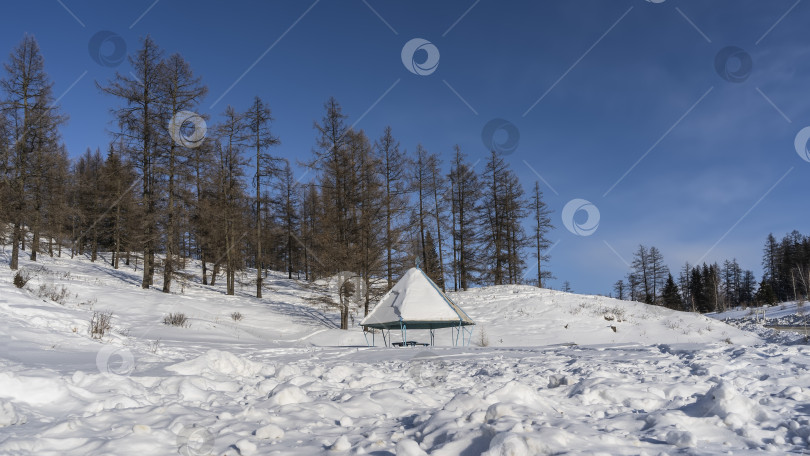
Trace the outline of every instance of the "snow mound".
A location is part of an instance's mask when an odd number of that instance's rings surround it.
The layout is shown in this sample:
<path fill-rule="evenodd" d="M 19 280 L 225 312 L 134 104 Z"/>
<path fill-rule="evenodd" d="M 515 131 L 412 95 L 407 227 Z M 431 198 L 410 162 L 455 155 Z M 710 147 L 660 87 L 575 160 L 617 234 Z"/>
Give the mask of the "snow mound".
<path fill-rule="evenodd" d="M 272 375 L 272 368 L 263 364 L 254 362 L 244 358 L 235 355 L 232 353 L 213 349 L 206 352 L 205 354 L 194 359 L 167 366 L 166 370 L 183 375 L 194 375 L 217 374 L 230 377 L 251 377 L 259 375 Z"/>
<path fill-rule="evenodd" d="M 398 442 L 396 446 L 396 456 L 427 456 L 427 453 L 419 447 L 419 444 L 413 440 L 407 439 L 403 439 Z"/>
<path fill-rule="evenodd" d="M 296 385 L 286 383 L 278 385 L 271 393 L 270 398 L 272 403 L 280 406 L 293 404 L 297 404 L 312 401 L 307 395 L 306 392 Z"/>
<path fill-rule="evenodd" d="M 684 411 L 690 415 L 702 417 L 715 416 L 725 419 L 727 424 L 748 423 L 755 421 L 761 422 L 768 419 L 768 415 L 763 408 L 747 397 L 741 395 L 737 389 L 728 381 L 721 381 L 700 398 L 692 405 L 686 407 Z"/>
<path fill-rule="evenodd" d="M 19 415 L 12 404 L 9 402 L 0 401 L 0 427 L 4 427 L 12 425 L 22 424 L 26 422 L 25 417 Z"/>

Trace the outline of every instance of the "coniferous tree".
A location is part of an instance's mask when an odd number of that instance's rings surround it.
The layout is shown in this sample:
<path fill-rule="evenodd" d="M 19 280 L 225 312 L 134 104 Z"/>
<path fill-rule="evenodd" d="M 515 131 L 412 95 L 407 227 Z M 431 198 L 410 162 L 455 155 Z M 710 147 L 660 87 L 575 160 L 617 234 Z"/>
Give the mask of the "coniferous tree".
<path fill-rule="evenodd" d="M 255 266 L 257 270 L 256 281 L 256 294 L 257 298 L 262 298 L 263 268 L 263 259 L 262 240 L 263 236 L 262 217 L 262 181 L 279 173 L 279 160 L 265 151 L 270 147 L 279 144 L 279 139 L 271 134 L 270 124 L 273 120 L 270 109 L 258 95 L 244 115 L 244 120 L 246 128 L 245 145 L 255 153 L 255 173 L 254 177 L 255 191 L 255 215 L 254 222 L 256 226 L 255 247 L 256 251 L 255 260 Z M 291 230 L 287 236 L 288 270 L 291 278 L 291 259 L 292 247 L 290 242 Z M 286 186 L 288 191 L 287 195 L 290 199 L 293 193 L 288 182 Z M 290 171 L 288 163 L 283 172 Z M 285 211 L 285 217 L 289 219 L 289 214 Z"/>
<path fill-rule="evenodd" d="M 184 129 L 201 128 L 193 125 L 175 125 L 179 119 L 174 117 L 184 111 L 193 111 L 207 93 L 208 88 L 201 83 L 201 78 L 195 77 L 189 64 L 178 54 L 174 54 L 159 63 L 157 82 L 159 117 L 161 121 L 157 123 L 154 133 L 158 144 L 156 152 L 157 172 L 165 186 L 165 205 L 164 216 L 159 218 L 163 224 L 164 256 L 163 293 L 170 293 L 174 272 L 180 251 L 180 234 L 186 230 L 180 224 L 186 218 L 189 196 L 185 185 L 190 179 L 190 150 L 202 144 L 202 139 L 197 142 L 179 140 Z M 201 137 L 203 132 L 191 132 L 191 138 Z M 173 127 L 179 131 L 168 130 Z"/>
<path fill-rule="evenodd" d="M 107 244 L 111 247 L 112 254 L 111 263 L 115 269 L 119 269 L 121 252 L 125 250 L 129 252 L 131 248 L 132 228 L 137 217 L 136 202 L 132 191 L 137 183 L 135 174 L 130 164 L 121 159 L 122 154 L 112 144 L 102 167 L 102 205 L 107 211 L 104 236 L 107 240 Z"/>
<path fill-rule="evenodd" d="M 625 300 L 626 287 L 624 281 L 620 279 L 614 284 L 613 290 L 615 294 L 616 299 L 623 300 Z"/>
<path fill-rule="evenodd" d="M 669 309 L 677 310 L 681 310 L 683 305 L 677 286 L 671 274 L 668 274 L 662 293 L 662 304 Z"/>
<path fill-rule="evenodd" d="M 479 209 L 479 203 L 481 192 L 477 175 L 458 146 L 455 146 L 453 159 L 449 176 L 451 184 L 453 228 L 452 232 L 453 238 L 454 289 L 466 289 L 477 281 L 477 276 L 480 269 L 478 247 L 479 240 L 475 227 L 475 219 Z"/>
<path fill-rule="evenodd" d="M 536 260 L 537 276 L 537 286 L 543 288 L 543 278 L 551 278 L 551 273 L 542 265 L 551 258 L 546 252 L 550 245 L 547 234 L 553 227 L 550 216 L 551 211 L 543 200 L 543 195 L 539 187 L 539 183 L 535 181 L 531 202 L 531 210 L 534 223 L 533 239 L 534 245 L 534 256 Z M 621 290 L 619 299 L 624 299 L 624 289 L 623 282 L 620 280 L 617 284 L 621 283 Z"/>
<path fill-rule="evenodd" d="M 441 271 L 439 258 L 434 240 L 430 230 L 428 229 L 425 235 L 426 251 L 425 262 L 422 268 L 429 278 L 440 287 L 443 287 L 443 279 L 441 275 Z"/>
<path fill-rule="evenodd" d="M 777 298 L 775 293 L 772 287 L 770 281 L 769 283 L 765 277 L 761 282 L 758 290 L 756 294 L 756 298 L 757 302 L 761 305 L 772 305 L 777 302 Z"/>
<path fill-rule="evenodd" d="M 119 98 L 121 105 L 114 111 L 121 136 L 141 178 L 141 202 L 143 209 L 140 219 L 141 223 L 139 244 L 144 257 L 142 287 L 147 288 L 153 284 L 155 268 L 155 255 L 160 237 L 158 229 L 158 204 L 161 197 L 159 165 L 159 148 L 161 141 L 160 132 L 164 129 L 165 111 L 161 106 L 163 101 L 161 93 L 164 72 L 162 65 L 163 52 L 149 35 L 142 42 L 142 48 L 129 58 L 132 69 L 129 76 L 119 73 L 105 86 L 99 86 L 103 92 Z"/>
<path fill-rule="evenodd" d="M 388 290 L 392 287 L 394 274 L 402 269 L 403 240 L 402 236 L 405 229 L 402 218 L 407 208 L 407 189 L 406 172 L 409 165 L 406 155 L 400 149 L 400 145 L 393 137 L 390 125 L 384 131 L 383 135 L 375 143 L 375 148 L 382 178 L 384 189 L 382 202 L 385 220 L 384 242 L 386 257 L 385 265 Z"/>
<path fill-rule="evenodd" d="M 3 118 L 5 175 L 4 184 L 4 204 L 6 216 L 12 223 L 12 248 L 9 266 L 13 271 L 18 268 L 19 249 L 24 242 L 23 231 L 27 221 L 34 231 L 34 245 L 32 251 L 32 260 L 36 260 L 43 215 L 42 210 L 44 206 L 42 188 L 48 170 L 55 164 L 51 157 L 58 151 L 58 127 L 65 119 L 54 104 L 52 89 L 53 84 L 44 69 L 44 59 L 33 36 L 25 35 L 21 43 L 12 50 L 9 62 L 5 65 L 6 77 L 0 80 L 0 108 Z"/>
<path fill-rule="evenodd" d="M 221 236 L 217 251 L 220 255 L 214 265 L 215 272 L 218 264 L 224 260 L 226 268 L 226 294 L 235 295 L 235 278 L 236 271 L 243 264 L 241 256 L 244 250 L 240 248 L 242 242 L 248 234 L 244 221 L 246 194 L 245 196 L 244 167 L 247 163 L 242 155 L 244 146 L 241 141 L 244 136 L 246 127 L 242 115 L 236 112 L 233 107 L 228 106 L 223 115 L 223 120 L 215 130 L 218 137 L 218 161 L 216 165 L 215 178 L 216 188 L 219 193 L 216 200 L 219 204 L 218 212 L 221 222 Z"/>
<path fill-rule="evenodd" d="M 640 244 L 638 249 L 635 253 L 632 265 L 635 277 L 639 281 L 640 291 L 640 299 L 643 299 L 643 302 L 650 304 L 654 302 L 652 275 L 650 269 L 650 263 L 648 249 Z"/>
<path fill-rule="evenodd" d="M 280 219 L 280 226 L 283 233 L 282 242 L 284 249 L 285 268 L 288 274 L 288 278 L 292 279 L 294 267 L 294 256 L 296 252 L 296 245 L 294 233 L 298 232 L 300 222 L 297 198 L 299 194 L 297 182 L 295 180 L 293 172 L 288 162 L 285 161 L 285 164 L 281 171 L 277 184 L 276 212 Z"/>
<path fill-rule="evenodd" d="M 103 167 L 104 161 L 98 149 L 93 153 L 88 147 L 85 153 L 77 162 L 74 171 L 74 189 L 78 224 L 74 239 L 75 253 L 81 255 L 89 248 L 91 261 L 96 261 L 99 250 L 99 242 L 104 229 L 103 219 L 106 211 L 101 201 L 103 186 Z"/>
<path fill-rule="evenodd" d="M 645 296 L 641 287 L 641 283 L 638 277 L 635 273 L 632 272 L 627 275 L 628 291 L 631 301 L 641 302 Z"/>
<path fill-rule="evenodd" d="M 436 240 L 438 256 L 438 273 L 439 281 L 437 283 L 440 287 L 442 291 L 446 291 L 445 286 L 445 271 L 443 241 L 443 229 L 446 225 L 447 202 L 439 196 L 446 194 L 446 180 L 442 174 L 440 168 L 441 161 L 437 155 L 432 155 L 428 163 L 428 176 L 429 186 L 432 191 L 433 205 L 433 216 L 435 220 L 436 231 L 437 235 Z"/>
<path fill-rule="evenodd" d="M 416 149 L 416 156 L 412 163 L 411 182 L 411 189 L 416 195 L 417 200 L 413 213 L 414 226 L 418 231 L 418 238 L 419 242 L 418 255 L 421 259 L 421 264 L 427 264 L 426 231 L 428 227 L 428 217 L 430 204 L 427 200 L 431 192 L 429 186 L 429 163 L 434 157 L 419 143 Z"/>
<path fill-rule="evenodd" d="M 661 296 L 669 271 L 663 260 L 663 256 L 657 248 L 653 246 L 649 250 L 648 259 L 649 263 L 648 267 L 651 281 L 652 289 L 651 288 L 652 303 L 660 304 L 661 300 Z"/>

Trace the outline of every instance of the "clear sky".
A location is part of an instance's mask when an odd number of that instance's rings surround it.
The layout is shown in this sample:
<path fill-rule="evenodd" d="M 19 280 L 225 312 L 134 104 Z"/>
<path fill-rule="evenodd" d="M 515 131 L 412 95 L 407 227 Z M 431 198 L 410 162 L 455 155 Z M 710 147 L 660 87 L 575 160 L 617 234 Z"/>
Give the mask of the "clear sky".
<path fill-rule="evenodd" d="M 410 153 L 418 143 L 448 159 L 455 143 L 475 162 L 487 154 L 482 132 L 493 132 L 495 146 L 511 152 L 506 156 L 527 191 L 539 180 L 554 217 L 551 269 L 558 279 L 550 284 L 558 289 L 566 279 L 578 293 L 608 293 L 613 282 L 625 275 L 637 244 L 656 245 L 674 271 L 686 261 L 719 261 L 734 257 L 759 276 L 762 245 L 768 232 L 780 237 L 794 229 L 810 234 L 807 196 L 810 161 L 802 136 L 797 153 L 796 136 L 810 124 L 810 3 L 793 0 L 575 0 L 499 2 L 493 0 L 433 1 L 330 0 L 272 1 L 125 1 L 33 0 L 4 3 L 0 48 L 9 51 L 28 32 L 38 39 L 63 110 L 71 119 L 61 132 L 72 156 L 80 155 L 87 147 L 104 149 L 110 138 L 112 100 L 95 88 L 118 72 L 129 73 L 128 62 L 117 64 L 117 51 L 138 49 L 140 37 L 150 34 L 167 53 L 180 52 L 211 90 L 199 111 L 216 118 L 228 104 L 244 111 L 255 94 L 264 98 L 274 111 L 274 130 L 282 142 L 275 153 L 293 160 L 308 157 L 315 141 L 313 121 L 322 117 L 324 100 L 334 95 L 355 124 L 375 139 L 387 124 Z M 107 38 L 97 47 L 92 38 L 104 30 Z"/>

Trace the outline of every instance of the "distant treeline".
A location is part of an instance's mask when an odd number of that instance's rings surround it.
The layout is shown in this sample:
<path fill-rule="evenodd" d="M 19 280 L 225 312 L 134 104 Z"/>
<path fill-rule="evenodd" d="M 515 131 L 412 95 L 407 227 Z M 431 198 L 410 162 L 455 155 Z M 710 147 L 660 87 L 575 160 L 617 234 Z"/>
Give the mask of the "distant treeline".
<path fill-rule="evenodd" d="M 635 253 L 631 271 L 626 278 L 616 282 L 613 291 L 615 297 L 662 305 L 672 309 L 702 312 L 723 311 L 731 307 L 769 304 L 793 300 L 806 300 L 810 289 L 810 238 L 794 230 L 779 241 L 770 233 L 767 238 L 762 259 L 763 276 L 758 284 L 753 271 L 742 269 L 735 259 L 713 264 L 691 265 L 687 263 L 681 268 L 676 281 L 663 261 L 663 257 L 657 248 L 641 246 Z"/>

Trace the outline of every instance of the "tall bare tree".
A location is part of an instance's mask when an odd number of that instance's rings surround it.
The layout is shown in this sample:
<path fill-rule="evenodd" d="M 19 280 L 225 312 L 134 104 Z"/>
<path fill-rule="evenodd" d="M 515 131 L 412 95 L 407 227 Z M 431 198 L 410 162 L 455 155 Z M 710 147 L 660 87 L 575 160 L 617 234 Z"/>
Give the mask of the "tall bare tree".
<path fill-rule="evenodd" d="M 52 84 L 44 68 L 44 60 L 34 36 L 26 35 L 20 44 L 12 50 L 9 61 L 5 65 L 6 77 L 0 80 L 2 95 L 0 106 L 4 120 L 5 132 L 9 136 L 5 139 L 7 163 L 9 174 L 5 179 L 6 194 L 9 198 L 6 211 L 12 223 L 12 251 L 9 265 L 12 270 L 18 269 L 19 250 L 23 240 L 23 231 L 29 204 L 29 190 L 32 185 L 40 188 L 50 163 L 48 155 L 57 152 L 58 126 L 65 121 L 53 104 Z M 42 203 L 40 191 L 35 191 L 33 218 L 35 232 L 34 251 L 38 250 Z M 36 259 L 35 252 L 32 259 Z"/>
<path fill-rule="evenodd" d="M 535 250 L 534 255 L 537 262 L 537 287 L 543 288 L 543 278 L 550 277 L 551 273 L 544 268 L 541 265 L 549 260 L 549 255 L 545 252 L 550 246 L 550 242 L 547 238 L 547 234 L 553 227 L 550 216 L 551 211 L 543 199 L 543 195 L 540 190 L 539 183 L 535 181 L 531 202 L 531 206 L 534 224 L 534 244 Z M 618 299 L 623 299 L 624 289 L 623 282 L 619 292 L 623 296 Z"/>
<path fill-rule="evenodd" d="M 393 279 L 395 270 L 400 269 L 400 261 L 401 251 L 403 247 L 402 236 L 404 229 L 401 218 L 407 209 L 407 174 L 408 160 L 404 152 L 400 150 L 400 143 L 393 138 L 391 126 L 385 128 L 383 135 L 379 138 L 375 144 L 376 151 L 384 186 L 383 204 L 385 220 L 385 234 L 384 239 L 386 259 L 386 267 L 387 289 L 391 288 L 394 283 Z"/>
<path fill-rule="evenodd" d="M 478 249 L 479 238 L 475 225 L 481 194 L 479 179 L 472 166 L 467 162 L 466 157 L 456 144 L 449 177 L 451 184 L 453 224 L 454 268 L 454 289 L 466 289 L 476 281 L 480 268 Z"/>
<path fill-rule="evenodd" d="M 165 111 L 161 109 L 162 60 L 163 52 L 150 36 L 143 39 L 141 49 L 128 58 L 132 68 L 130 76 L 119 73 L 105 86 L 99 86 L 103 92 L 119 98 L 121 105 L 113 110 L 120 130 L 119 135 L 124 141 L 141 177 L 141 198 L 144 209 L 141 219 L 141 249 L 144 254 L 142 288 L 149 288 L 153 283 L 155 268 L 155 255 L 159 238 L 157 222 L 158 203 L 160 196 L 158 185 L 159 177 L 157 166 L 160 141 L 160 132 L 164 125 Z"/>
<path fill-rule="evenodd" d="M 172 126 L 181 129 L 202 127 L 191 125 L 178 125 L 177 115 L 184 111 L 193 111 L 209 90 L 201 82 L 201 78 L 195 77 L 189 64 L 178 54 L 173 54 L 160 63 L 160 76 L 158 80 L 159 99 L 162 105 L 163 114 L 160 126 L 160 160 L 166 184 L 165 237 L 165 254 L 162 292 L 167 293 L 171 291 L 172 278 L 179 251 L 180 222 L 186 212 L 188 197 L 185 185 L 189 180 L 189 150 L 200 144 L 177 140 L 178 132 L 174 132 L 174 138 L 168 128 Z"/>
<path fill-rule="evenodd" d="M 244 115 L 244 121 L 247 128 L 245 141 L 247 146 L 255 151 L 255 174 L 254 178 L 255 190 L 256 259 L 255 260 L 257 272 L 256 280 L 257 284 L 256 297 L 262 298 L 263 270 L 262 241 L 263 236 L 261 211 L 262 189 L 262 179 L 276 175 L 279 171 L 279 160 L 265 151 L 270 147 L 279 144 L 279 139 L 271 134 L 270 126 L 272 121 L 271 110 L 258 95 Z"/>
<path fill-rule="evenodd" d="M 224 258 L 226 267 L 226 294 L 235 295 L 235 274 L 240 264 L 239 260 L 242 250 L 239 245 L 248 233 L 242 230 L 244 217 L 244 184 L 243 180 L 245 161 L 242 155 L 244 146 L 241 141 L 245 136 L 246 127 L 243 116 L 236 112 L 232 107 L 228 106 L 223 115 L 223 121 L 217 126 L 216 130 L 219 140 L 219 157 L 216 181 L 220 194 L 218 200 L 220 204 L 219 212 L 222 226 L 222 241 L 219 258 Z"/>

